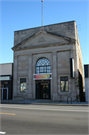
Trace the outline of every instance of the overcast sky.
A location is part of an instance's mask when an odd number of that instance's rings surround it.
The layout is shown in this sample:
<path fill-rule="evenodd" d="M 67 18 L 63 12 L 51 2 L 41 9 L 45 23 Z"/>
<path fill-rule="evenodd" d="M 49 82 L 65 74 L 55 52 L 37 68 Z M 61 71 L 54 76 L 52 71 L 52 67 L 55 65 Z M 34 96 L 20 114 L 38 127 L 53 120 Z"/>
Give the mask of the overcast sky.
<path fill-rule="evenodd" d="M 0 63 L 8 63 L 13 62 L 13 52 L 11 48 L 14 46 L 14 31 L 19 30 L 31 28 L 41 26 L 41 0 L 18 0 L 9 0 L 11 1 L 5 0 L 1 0 L 0 3 L 0 8 L 1 12 L 0 17 L 0 57 Z M 89 29 L 88 25 L 89 21 L 89 1 L 87 0 L 60 0 L 43 0 L 43 25 L 48 25 L 58 23 L 75 20 L 77 24 L 79 37 L 82 51 L 83 59 L 83 64 L 89 64 L 89 33 Z"/>

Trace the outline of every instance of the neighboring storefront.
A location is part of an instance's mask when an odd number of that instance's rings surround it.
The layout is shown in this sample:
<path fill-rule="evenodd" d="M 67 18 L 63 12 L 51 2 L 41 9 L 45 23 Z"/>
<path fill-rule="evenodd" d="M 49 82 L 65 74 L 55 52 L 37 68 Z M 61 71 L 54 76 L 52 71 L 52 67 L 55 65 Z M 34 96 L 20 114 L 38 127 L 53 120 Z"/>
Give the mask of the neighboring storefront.
<path fill-rule="evenodd" d="M 87 65 L 84 65 L 84 71 L 85 75 L 84 73 L 85 77 L 85 96 L 86 102 L 88 102 L 89 104 L 89 64 L 85 64 Z"/>
<path fill-rule="evenodd" d="M 17 31 L 14 32 L 14 46 L 12 49 L 14 52 L 14 60 L 13 81 L 13 99 L 16 100 L 20 100 L 41 99 L 48 99 L 60 101 L 67 101 L 68 96 L 72 97 L 72 101 L 76 100 L 76 96 L 80 95 L 79 94 L 79 90 L 76 86 L 76 78 L 78 78 L 78 72 L 81 73 L 81 74 L 83 78 L 83 66 L 81 49 L 78 35 L 76 23 L 75 21 L 71 21 L 71 22 L 60 23 L 46 26 L 29 29 Z"/>
<path fill-rule="evenodd" d="M 13 85 L 12 87 L 13 83 L 13 63 L 7 63 L 5 64 L 0 64 L 0 84 L 1 98 L 3 100 L 9 100 L 13 98 Z"/>

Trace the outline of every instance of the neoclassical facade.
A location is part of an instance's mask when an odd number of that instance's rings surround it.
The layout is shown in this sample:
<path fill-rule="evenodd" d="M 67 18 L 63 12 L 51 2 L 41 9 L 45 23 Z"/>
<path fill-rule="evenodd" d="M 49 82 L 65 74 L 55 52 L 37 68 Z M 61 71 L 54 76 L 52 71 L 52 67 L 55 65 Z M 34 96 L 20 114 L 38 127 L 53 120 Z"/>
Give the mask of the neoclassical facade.
<path fill-rule="evenodd" d="M 13 81 L 13 99 L 16 100 L 21 100 L 42 99 L 49 99 L 55 101 L 67 101 L 67 97 L 69 96 L 73 99 L 71 100 L 74 101 L 79 93 L 79 91 L 77 87 L 76 86 L 76 79 L 78 76 L 78 69 L 81 73 L 83 77 L 83 67 L 82 56 L 79 39 L 78 36 L 76 22 L 74 21 L 70 21 L 72 22 L 67 22 L 50 25 L 39 27 L 28 29 L 16 31 L 14 33 L 14 46 L 12 49 L 14 52 L 14 60 Z"/>

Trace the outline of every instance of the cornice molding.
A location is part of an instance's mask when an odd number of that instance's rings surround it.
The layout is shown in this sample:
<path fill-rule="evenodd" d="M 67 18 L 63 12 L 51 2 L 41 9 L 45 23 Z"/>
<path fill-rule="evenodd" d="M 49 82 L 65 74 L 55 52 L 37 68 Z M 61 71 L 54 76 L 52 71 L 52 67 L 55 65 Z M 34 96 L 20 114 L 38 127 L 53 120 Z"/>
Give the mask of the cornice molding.
<path fill-rule="evenodd" d="M 70 43 L 68 44 L 73 43 L 75 43 L 76 40 L 69 37 L 68 37 L 54 33 L 46 31 L 38 31 L 38 32 L 34 34 L 29 37 L 28 37 L 24 40 L 19 43 L 13 47 L 12 46 L 12 50 L 20 50 L 25 49 L 26 50 L 27 49 L 31 49 L 33 47 L 32 46 L 28 47 L 23 47 L 25 48 L 20 47 L 21 45 L 27 41 L 27 40 L 32 38 L 33 36 L 33 38 L 39 34 L 42 33 L 53 35 L 57 36 L 58 37 L 62 37 L 66 40 L 66 45 L 67 44 Z M 35 45 L 37 46 L 33 46 L 35 49 L 37 47 L 38 49 L 40 45 Z M 41 45 L 42 48 L 46 46 L 47 47 L 49 45 Z M 65 43 L 58 43 L 60 42 L 54 44 L 62 44 L 61 45 L 65 44 Z M 67 43 L 67 42 L 68 42 L 69 43 Z M 54 45 L 54 46 L 55 46 L 56 45 Z M 17 49 L 17 48 L 18 48 L 19 49 Z"/>
<path fill-rule="evenodd" d="M 53 46 L 57 47 L 58 46 L 70 45 L 72 44 L 66 43 L 54 43 L 56 44 L 52 43 L 54 44 L 49 44 L 43 45 L 45 44 L 41 45 L 37 45 L 28 47 L 22 47 L 24 48 L 20 47 L 12 49 L 15 51 L 25 50 L 32 49 L 42 48 L 51 47 L 55 47 Z"/>

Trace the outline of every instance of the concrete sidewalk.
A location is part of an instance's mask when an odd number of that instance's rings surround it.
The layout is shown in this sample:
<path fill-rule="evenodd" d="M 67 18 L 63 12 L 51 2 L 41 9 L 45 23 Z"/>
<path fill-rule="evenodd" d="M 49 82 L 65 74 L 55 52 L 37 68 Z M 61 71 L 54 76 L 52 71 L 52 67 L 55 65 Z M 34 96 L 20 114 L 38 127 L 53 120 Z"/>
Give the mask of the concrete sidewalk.
<path fill-rule="evenodd" d="M 88 106 L 89 105 L 88 102 L 72 102 L 72 105 L 71 102 L 68 102 L 68 105 L 67 102 L 62 102 L 47 100 L 27 100 L 23 101 L 15 100 L 1 100 L 1 104 L 32 104 L 37 105 L 35 104 L 40 105 L 57 105 L 61 106 L 59 105 L 63 106 L 61 105 L 66 106 Z"/>

